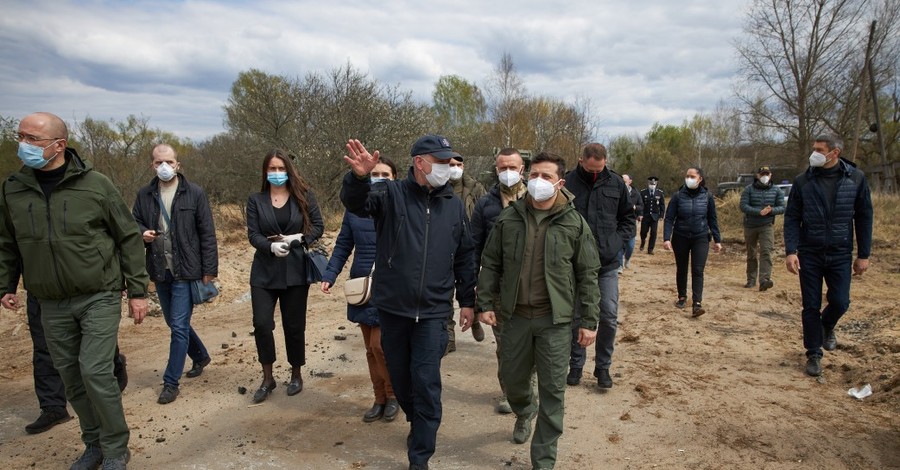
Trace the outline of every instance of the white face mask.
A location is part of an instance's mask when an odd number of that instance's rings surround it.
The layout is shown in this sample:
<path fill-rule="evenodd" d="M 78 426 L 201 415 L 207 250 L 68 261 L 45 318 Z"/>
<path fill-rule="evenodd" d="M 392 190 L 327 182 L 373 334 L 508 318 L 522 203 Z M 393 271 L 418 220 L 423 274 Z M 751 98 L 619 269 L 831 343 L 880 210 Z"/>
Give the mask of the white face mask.
<path fill-rule="evenodd" d="M 823 167 L 827 161 L 827 155 L 816 151 L 813 151 L 809 157 L 809 165 L 814 168 L 819 167 Z"/>
<path fill-rule="evenodd" d="M 165 182 L 171 181 L 175 177 L 176 173 L 173 167 L 167 163 L 163 162 L 156 168 L 156 172 L 159 179 Z"/>
<path fill-rule="evenodd" d="M 449 179 L 450 171 L 450 164 L 445 164 L 431 163 L 431 172 L 425 175 L 427 182 L 434 188 L 440 187 L 446 184 Z"/>
<path fill-rule="evenodd" d="M 759 178 L 759 180 L 763 185 L 767 185 L 768 184 L 770 180 L 770 176 L 768 175 L 764 175 Z"/>
<path fill-rule="evenodd" d="M 517 184 L 521 181 L 521 175 L 518 171 L 512 170 L 503 170 L 498 176 L 500 183 L 507 187 L 511 187 Z"/>
<path fill-rule="evenodd" d="M 449 171 L 449 179 L 452 180 L 456 181 L 461 179 L 463 175 L 463 168 L 454 166 L 456 167 L 451 167 Z"/>
<path fill-rule="evenodd" d="M 556 192 L 556 184 L 547 181 L 541 178 L 535 178 L 528 181 L 527 191 L 535 201 L 542 202 L 547 200 L 554 196 Z"/>
<path fill-rule="evenodd" d="M 648 186 L 650 190 L 655 190 L 657 185 L 655 184 L 651 184 Z"/>
<path fill-rule="evenodd" d="M 685 185 L 690 189 L 696 189 L 699 185 L 699 180 L 696 178 L 685 178 Z"/>

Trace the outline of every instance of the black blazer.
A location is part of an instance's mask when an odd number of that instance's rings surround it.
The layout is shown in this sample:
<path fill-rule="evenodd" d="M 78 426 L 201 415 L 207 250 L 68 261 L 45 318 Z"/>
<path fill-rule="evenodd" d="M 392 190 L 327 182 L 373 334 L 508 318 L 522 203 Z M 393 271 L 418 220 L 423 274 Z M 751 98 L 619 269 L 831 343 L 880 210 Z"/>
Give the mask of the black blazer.
<path fill-rule="evenodd" d="M 288 202 L 290 206 L 290 221 L 287 227 L 279 228 L 276 222 L 274 211 L 269 194 L 266 192 L 250 194 L 246 210 L 248 237 L 251 245 L 256 248 L 250 275 L 250 286 L 271 289 L 284 289 L 289 286 L 306 285 L 305 260 L 302 249 L 292 249 L 288 257 L 278 258 L 271 251 L 272 241 L 266 237 L 280 234 L 287 235 L 302 233 L 303 216 L 297 204 L 291 197 Z M 312 229 L 310 233 L 303 233 L 305 243 L 310 244 L 320 238 L 324 231 L 324 222 L 312 191 L 307 191 L 307 198 Z"/>

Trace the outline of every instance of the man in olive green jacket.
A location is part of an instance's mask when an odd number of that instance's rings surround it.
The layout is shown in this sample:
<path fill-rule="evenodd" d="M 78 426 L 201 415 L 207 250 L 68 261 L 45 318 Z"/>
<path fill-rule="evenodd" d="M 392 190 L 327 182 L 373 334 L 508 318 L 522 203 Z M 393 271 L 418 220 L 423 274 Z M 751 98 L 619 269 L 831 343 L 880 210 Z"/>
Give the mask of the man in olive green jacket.
<path fill-rule="evenodd" d="M 25 166 L 3 182 L 0 197 L 0 289 L 5 302 L 16 292 L 6 292 L 21 265 L 25 288 L 38 299 L 42 310 L 42 322 L 52 360 L 64 383 L 67 397 L 78 417 L 86 450 L 73 465 L 72 469 L 124 468 L 130 454 L 127 448 L 129 433 L 121 403 L 121 394 L 113 373 L 113 362 L 121 313 L 121 290 L 128 289 L 128 306 L 136 324 L 142 321 L 147 312 L 146 296 L 149 279 L 145 268 L 144 251 L 141 235 L 128 207 L 107 177 L 92 170 L 91 165 L 82 161 L 74 150 L 66 147 L 68 135 L 65 123 L 57 116 L 47 113 L 35 113 L 24 118 L 18 128 L 19 156 Z"/>
<path fill-rule="evenodd" d="M 562 188 L 565 163 L 560 157 L 542 152 L 532 162 L 526 199 L 514 202 L 501 212 L 487 240 L 482 256 L 478 287 L 479 321 L 494 326 L 500 314 L 504 326 L 501 333 L 500 368 L 509 403 L 517 417 L 512 439 L 518 444 L 526 443 L 531 433 L 531 421 L 537 413 L 538 418 L 531 446 L 531 459 L 533 468 L 553 468 L 556 462 L 557 442 L 563 431 L 564 398 L 575 303 L 579 301 L 582 313 L 578 342 L 585 347 L 594 343 L 599 315 L 599 288 L 596 282 L 600 265 L 595 239 L 588 225 L 572 204 L 573 195 Z M 539 407 L 534 404 L 531 377 L 533 368 L 537 371 Z M 499 297 L 500 312 L 492 311 Z"/>

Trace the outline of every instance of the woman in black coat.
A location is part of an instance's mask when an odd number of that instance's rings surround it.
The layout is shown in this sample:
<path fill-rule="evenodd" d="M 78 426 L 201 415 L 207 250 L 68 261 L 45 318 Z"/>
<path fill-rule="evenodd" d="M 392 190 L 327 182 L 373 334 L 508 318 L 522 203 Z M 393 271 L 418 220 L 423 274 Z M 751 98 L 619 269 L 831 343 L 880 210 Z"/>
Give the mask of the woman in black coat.
<path fill-rule="evenodd" d="M 287 388 L 287 395 L 296 395 L 303 387 L 301 368 L 305 363 L 305 336 L 307 301 L 309 288 L 305 273 L 305 257 L 301 245 L 313 244 L 324 232 L 324 222 L 313 194 L 285 153 L 276 149 L 267 154 L 262 165 L 262 191 L 250 195 L 247 205 L 248 240 L 256 249 L 250 273 L 251 297 L 254 331 L 259 360 L 263 370 L 263 382 L 252 398 L 255 403 L 263 402 L 277 385 L 271 369 L 275 360 L 274 325 L 274 308 L 277 300 L 280 306 L 288 360 L 292 367 L 291 379 Z"/>
<path fill-rule="evenodd" d="M 665 215 L 664 228 L 664 249 L 674 251 L 676 263 L 676 280 L 678 296 L 675 306 L 684 309 L 686 302 L 687 276 L 689 263 L 692 277 L 692 316 L 696 317 L 705 313 L 702 304 L 704 270 L 709 251 L 710 239 L 715 240 L 714 250 L 717 254 L 722 248 L 714 197 L 706 188 L 702 170 L 697 167 L 691 167 L 685 173 L 685 184 L 671 198 Z"/>

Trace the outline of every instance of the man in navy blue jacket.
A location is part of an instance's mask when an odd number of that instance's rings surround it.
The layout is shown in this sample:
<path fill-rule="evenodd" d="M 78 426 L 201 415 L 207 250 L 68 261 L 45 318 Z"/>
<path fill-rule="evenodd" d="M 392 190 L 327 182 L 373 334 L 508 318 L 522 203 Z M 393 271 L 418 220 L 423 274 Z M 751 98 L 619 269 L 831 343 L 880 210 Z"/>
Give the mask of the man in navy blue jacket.
<path fill-rule="evenodd" d="M 802 314 L 803 340 L 807 358 L 806 373 L 811 376 L 821 376 L 822 349 L 830 351 L 836 348 L 835 326 L 849 307 L 851 274 L 861 275 L 867 270 L 871 251 L 873 214 L 870 192 L 865 175 L 852 163 L 841 158 L 843 141 L 835 135 L 821 135 L 816 138 L 808 170 L 794 180 L 784 219 L 785 264 L 790 273 L 799 274 L 803 306 Z M 827 306 L 821 310 L 823 279 L 827 287 Z M 857 244 L 857 259 L 853 261 L 854 231 Z"/>
<path fill-rule="evenodd" d="M 352 169 L 344 178 L 341 199 L 347 210 L 357 215 L 374 218 L 376 229 L 376 256 L 371 303 L 378 308 L 382 331 L 382 344 L 396 397 L 411 426 L 407 440 L 409 469 L 426 469 L 436 446 L 436 434 L 442 417 L 440 362 L 448 341 L 447 320 L 453 308 L 451 299 L 454 288 L 460 309 L 460 324 L 464 332 L 471 327 L 474 315 L 476 272 L 473 244 L 463 203 L 447 184 L 449 177 L 449 161 L 455 155 L 447 139 L 437 135 L 425 135 L 411 149 L 412 165 L 405 180 L 390 181 L 370 188 L 369 174 L 378 161 L 379 151 L 370 154 L 359 140 L 350 140 L 347 145 L 349 156 L 343 157 Z"/>

